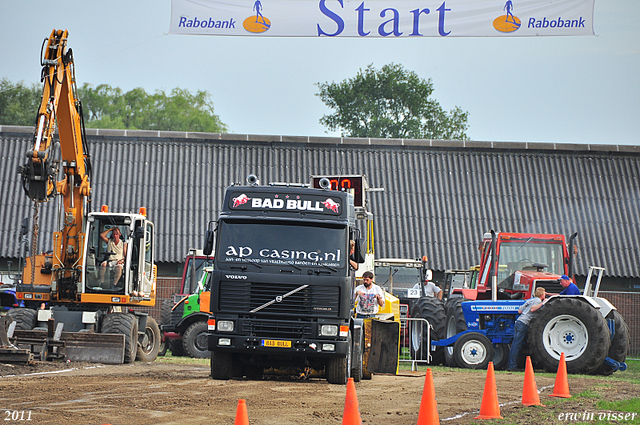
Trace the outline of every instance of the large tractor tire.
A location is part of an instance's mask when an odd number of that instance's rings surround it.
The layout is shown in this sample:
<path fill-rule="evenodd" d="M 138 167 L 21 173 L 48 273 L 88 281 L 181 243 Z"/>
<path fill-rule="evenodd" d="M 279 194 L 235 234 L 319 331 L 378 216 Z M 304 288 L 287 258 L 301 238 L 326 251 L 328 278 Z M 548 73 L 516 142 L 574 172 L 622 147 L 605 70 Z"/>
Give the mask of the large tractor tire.
<path fill-rule="evenodd" d="M 208 324 L 204 321 L 198 321 L 191 324 L 186 330 L 183 335 L 182 344 L 184 351 L 188 356 L 195 358 L 209 358 L 211 354 L 208 350 Z"/>
<path fill-rule="evenodd" d="M 138 336 L 138 323 L 136 318 L 133 314 L 117 312 L 104 315 L 102 320 L 101 333 L 123 334 L 125 337 L 125 345 L 124 362 L 125 364 L 134 363 L 136 357 Z"/>
<path fill-rule="evenodd" d="M 32 330 L 36 327 L 37 323 L 37 311 L 29 308 L 14 308 L 9 310 L 7 314 L 8 316 L 12 317 L 16 324 L 15 330 Z"/>
<path fill-rule="evenodd" d="M 136 360 L 147 362 L 153 362 L 159 354 L 161 342 L 161 334 L 160 329 L 156 321 L 151 316 L 147 316 L 145 333 L 141 335 L 138 335 L 138 343 Z"/>
<path fill-rule="evenodd" d="M 487 369 L 489 363 L 494 357 L 494 349 L 490 340 L 483 334 L 475 332 L 471 332 L 461 336 L 456 342 L 454 346 L 454 359 L 457 365 L 462 368 L 473 369 Z"/>
<path fill-rule="evenodd" d="M 351 375 L 351 360 L 352 352 L 351 354 L 352 338 L 351 333 L 349 331 L 347 347 L 347 352 L 345 357 L 332 357 L 327 360 L 325 369 L 327 381 L 332 384 L 346 385 L 348 379 Z"/>
<path fill-rule="evenodd" d="M 608 357 L 620 363 L 625 361 L 629 349 L 630 339 L 629 329 L 622 315 L 616 310 L 612 310 L 607 316 L 607 320 L 613 320 L 615 332 L 611 341 L 611 342 L 607 357 Z M 606 375 L 610 375 L 615 371 L 611 367 L 603 363 L 596 371 L 597 374 Z"/>
<path fill-rule="evenodd" d="M 564 353 L 568 373 L 581 374 L 590 374 L 596 371 L 602 364 L 609 351 L 610 343 L 610 335 L 607 322 L 598 311 L 587 302 L 579 298 L 562 298 L 550 299 L 545 306 L 540 309 L 530 324 L 528 341 L 532 357 L 532 361 L 550 373 L 555 373 L 558 367 L 560 356 Z"/>
<path fill-rule="evenodd" d="M 433 328 L 431 332 L 431 341 L 437 341 L 443 338 L 445 334 L 445 321 L 446 317 L 442 301 L 437 298 L 431 297 L 425 297 L 415 302 L 410 315 L 411 318 L 421 318 L 426 319 Z M 423 329 L 419 322 L 413 322 L 411 329 L 410 348 L 411 358 L 419 360 L 427 360 L 429 355 L 430 345 L 427 336 L 426 329 Z M 437 350 L 431 353 L 432 359 L 430 364 L 437 365 L 442 364 L 444 360 L 444 355 L 442 347 L 437 347 Z"/>
<path fill-rule="evenodd" d="M 166 299 L 162 301 L 161 310 L 160 325 L 169 325 L 171 321 L 171 311 L 173 304 L 170 299 Z M 165 356 L 169 348 L 169 341 L 165 339 L 162 330 L 161 333 L 161 340 L 159 349 L 158 356 Z"/>
<path fill-rule="evenodd" d="M 447 300 L 445 331 L 444 339 L 449 338 L 454 336 L 463 331 L 467 330 L 466 322 L 463 313 L 461 303 L 466 300 L 462 298 L 458 298 L 454 299 Z M 453 345 L 448 347 L 443 347 L 443 353 L 445 364 L 450 367 L 454 367 L 458 366 L 455 361 L 454 356 L 454 349 Z"/>

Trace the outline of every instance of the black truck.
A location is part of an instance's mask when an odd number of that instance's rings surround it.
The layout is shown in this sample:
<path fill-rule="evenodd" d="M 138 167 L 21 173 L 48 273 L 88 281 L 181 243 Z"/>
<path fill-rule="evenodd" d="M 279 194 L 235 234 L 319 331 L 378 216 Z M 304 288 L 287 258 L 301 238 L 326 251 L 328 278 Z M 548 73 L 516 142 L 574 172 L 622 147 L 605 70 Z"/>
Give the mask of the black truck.
<path fill-rule="evenodd" d="M 249 176 L 247 185 L 236 184 L 227 188 L 222 209 L 215 230 L 207 230 L 204 251 L 206 256 L 215 249 L 214 269 L 211 278 L 211 314 L 208 324 L 208 348 L 211 353 L 211 375 L 213 379 L 230 379 L 236 377 L 260 378 L 266 369 L 293 369 L 323 373 L 330 383 L 345 384 L 351 375 L 357 380 L 363 376 L 363 322 L 352 318 L 352 299 L 355 277 L 349 266 L 349 240 L 360 241 L 353 196 L 349 192 L 332 190 L 328 179 L 321 181 L 322 190 L 303 184 L 272 183 L 260 186 L 255 176 Z"/>

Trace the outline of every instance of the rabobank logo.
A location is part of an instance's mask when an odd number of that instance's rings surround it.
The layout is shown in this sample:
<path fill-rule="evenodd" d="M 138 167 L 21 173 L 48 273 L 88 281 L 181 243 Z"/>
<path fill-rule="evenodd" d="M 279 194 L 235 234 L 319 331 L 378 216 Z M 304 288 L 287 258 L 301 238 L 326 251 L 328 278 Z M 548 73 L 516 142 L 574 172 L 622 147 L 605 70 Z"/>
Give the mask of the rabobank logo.
<path fill-rule="evenodd" d="M 511 0 L 507 0 L 503 10 L 506 14 L 498 17 L 493 21 L 493 25 L 495 29 L 501 32 L 508 33 L 513 32 L 519 29 L 521 25 L 521 21 L 518 17 L 513 15 L 513 4 Z"/>
<path fill-rule="evenodd" d="M 254 3 L 253 10 L 255 14 L 248 17 L 243 21 L 243 27 L 248 31 L 254 33 L 261 33 L 267 31 L 271 27 L 271 23 L 269 19 L 264 16 L 262 12 L 263 8 L 262 4 L 260 0 L 256 0 Z"/>

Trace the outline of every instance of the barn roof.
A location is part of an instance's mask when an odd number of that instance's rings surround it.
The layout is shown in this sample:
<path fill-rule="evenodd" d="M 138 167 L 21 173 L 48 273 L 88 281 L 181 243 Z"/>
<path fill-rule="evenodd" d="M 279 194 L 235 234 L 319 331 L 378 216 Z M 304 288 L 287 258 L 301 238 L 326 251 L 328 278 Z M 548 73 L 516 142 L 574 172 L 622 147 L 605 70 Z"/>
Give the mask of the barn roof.
<path fill-rule="evenodd" d="M 136 211 L 144 205 L 157 231 L 157 262 L 181 262 L 190 247 L 201 247 L 204 231 L 210 221 L 217 219 L 225 188 L 231 183 L 244 181 L 248 174 L 256 174 L 262 182 L 310 182 L 310 175 L 365 174 L 371 186 L 385 190 L 368 195 L 374 218 L 376 257 L 419 257 L 427 255 L 434 270 L 469 267 L 479 261 L 477 246 L 484 232 L 491 230 L 514 232 L 578 234 L 578 274 L 585 274 L 589 265 L 603 265 L 608 276 L 640 278 L 640 146 L 574 144 L 449 141 L 436 140 L 321 138 L 301 137 L 89 129 L 87 133 L 93 164 L 93 211 L 106 203 L 112 211 Z M 0 257 L 15 258 L 19 256 L 20 227 L 22 218 L 33 215 L 31 203 L 22 190 L 17 168 L 25 162 L 25 153 L 32 145 L 33 127 L 0 126 L 0 186 L 2 219 L 0 223 Z M 51 250 L 51 234 L 56 222 L 55 201 L 41 206 L 38 251 Z"/>

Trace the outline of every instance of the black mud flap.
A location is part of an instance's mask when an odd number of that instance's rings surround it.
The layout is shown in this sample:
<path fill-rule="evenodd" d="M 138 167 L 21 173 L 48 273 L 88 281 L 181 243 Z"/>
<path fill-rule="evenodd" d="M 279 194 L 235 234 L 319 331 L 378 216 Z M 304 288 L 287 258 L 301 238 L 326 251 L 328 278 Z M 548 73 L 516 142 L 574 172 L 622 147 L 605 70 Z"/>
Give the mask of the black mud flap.
<path fill-rule="evenodd" d="M 369 352 L 367 357 L 366 372 L 379 373 L 397 374 L 399 363 L 400 324 L 399 322 L 384 320 L 373 320 L 365 320 L 371 325 L 365 324 L 365 327 L 370 326 L 370 343 Z"/>

